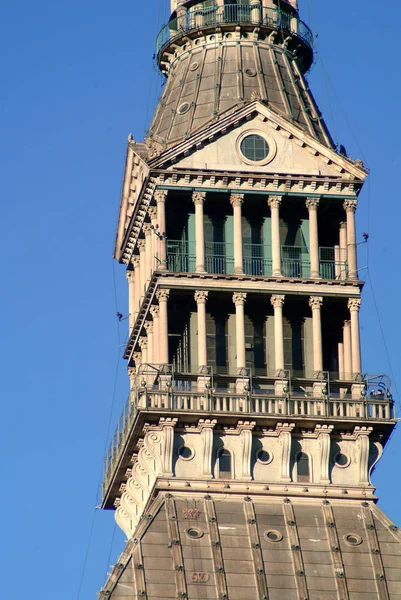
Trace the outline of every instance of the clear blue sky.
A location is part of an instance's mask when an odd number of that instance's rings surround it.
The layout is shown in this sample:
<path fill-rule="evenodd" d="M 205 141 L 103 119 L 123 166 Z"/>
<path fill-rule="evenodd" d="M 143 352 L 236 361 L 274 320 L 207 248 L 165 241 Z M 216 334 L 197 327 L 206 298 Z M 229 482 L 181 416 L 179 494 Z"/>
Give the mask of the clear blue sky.
<path fill-rule="evenodd" d="M 125 338 L 125 325 L 116 325 L 112 254 L 127 134 L 142 139 L 161 86 L 151 61 L 156 34 L 167 14 L 168 0 L 101 2 L 94 1 L 61 3 L 20 1 L 3 4 L 0 41 L 2 90 L 1 97 L 1 273 L 3 308 L 1 312 L 2 418 L 1 446 L 3 574 L 2 597 L 12 600 L 34 597 L 40 600 L 76 600 L 92 523 L 111 408 L 113 428 L 127 396 L 126 367 L 119 348 Z M 400 200 L 397 188 L 401 162 L 399 104 L 401 88 L 399 76 L 399 27 L 401 7 L 397 2 L 379 9 L 377 3 L 365 2 L 303 0 L 302 16 L 319 35 L 320 55 L 308 78 L 336 141 L 343 143 L 353 157 L 363 157 L 372 174 L 360 198 L 358 232 L 369 231 L 369 266 L 393 371 L 401 391 L 400 325 Z M 113 513 L 97 511 L 79 600 L 95 599 L 109 568 L 123 548 L 123 535 L 114 530 Z M 394 436 L 373 478 L 379 489 L 381 507 L 401 526 L 400 489 L 400 429 Z M 370 287 L 366 285 L 362 314 L 363 367 L 366 372 L 390 372 Z M 124 267 L 115 265 L 117 309 L 126 312 Z M 360 266 L 368 265 L 366 247 L 361 247 Z M 112 400 L 117 366 L 117 381 L 114 406 Z"/>

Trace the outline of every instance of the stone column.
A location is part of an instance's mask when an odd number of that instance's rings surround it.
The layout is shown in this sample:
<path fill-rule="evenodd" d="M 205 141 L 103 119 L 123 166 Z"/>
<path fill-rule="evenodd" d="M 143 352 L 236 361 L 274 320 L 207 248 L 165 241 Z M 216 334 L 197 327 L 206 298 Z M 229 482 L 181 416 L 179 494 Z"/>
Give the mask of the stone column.
<path fill-rule="evenodd" d="M 343 327 L 343 337 L 344 359 L 344 380 L 350 380 L 352 376 L 352 364 L 351 341 L 351 324 L 349 320 L 345 320 Z"/>
<path fill-rule="evenodd" d="M 355 215 L 357 204 L 357 200 L 345 200 L 343 204 L 346 213 L 347 225 L 347 233 L 348 277 L 350 279 L 358 279 L 357 266 L 357 257 L 356 238 Z"/>
<path fill-rule="evenodd" d="M 153 319 L 153 349 L 152 347 L 153 353 L 153 363 L 157 365 L 160 362 L 158 349 L 159 347 L 159 330 L 158 326 L 159 314 L 159 306 L 153 305 L 149 309 Z"/>
<path fill-rule="evenodd" d="M 156 294 L 156 296 L 159 302 L 159 325 L 158 329 L 159 337 L 158 344 L 159 342 L 159 358 L 160 364 L 168 364 L 169 360 L 168 347 L 168 318 L 167 309 L 168 301 L 170 290 L 166 289 L 159 289 Z"/>
<path fill-rule="evenodd" d="M 350 312 L 351 330 L 351 344 L 352 366 L 352 374 L 357 375 L 361 373 L 361 363 L 360 346 L 359 323 L 359 312 L 361 303 L 361 299 L 357 298 L 353 298 L 348 300 L 348 308 Z"/>
<path fill-rule="evenodd" d="M 141 299 L 144 296 L 147 277 L 146 268 L 146 243 L 144 239 L 140 239 L 137 244 L 139 250 L 140 262 L 140 290 L 139 295 Z"/>
<path fill-rule="evenodd" d="M 261 0 L 250 0 L 251 13 L 252 23 L 257 24 L 261 22 Z"/>
<path fill-rule="evenodd" d="M 241 465 L 242 469 L 241 477 L 243 480 L 250 481 L 252 480 L 251 466 L 252 444 L 252 432 L 254 428 L 256 423 L 253 421 L 239 421 L 237 425 L 237 430 L 240 436 L 242 452 L 242 458 Z"/>
<path fill-rule="evenodd" d="M 276 427 L 276 432 L 278 436 L 280 445 L 282 450 L 281 463 L 281 467 L 280 480 L 284 482 L 291 482 L 290 466 L 291 468 L 291 453 L 292 437 L 291 433 L 295 426 L 295 423 L 278 423 Z"/>
<path fill-rule="evenodd" d="M 166 198 L 169 191 L 166 190 L 156 190 L 154 196 L 157 206 L 157 214 L 158 234 L 158 252 L 159 270 L 167 270 L 166 257 L 166 236 L 165 238 L 166 230 L 165 207 Z"/>
<path fill-rule="evenodd" d="M 134 310 L 135 316 L 139 311 L 139 302 L 141 297 L 140 288 L 141 283 L 140 266 L 140 256 L 137 254 L 133 256 L 134 271 L 135 275 L 134 292 Z"/>
<path fill-rule="evenodd" d="M 233 234 L 234 242 L 234 274 L 243 274 L 243 258 L 242 235 L 242 205 L 244 197 L 244 194 L 231 194 L 230 202 L 233 207 L 234 223 L 234 230 Z"/>
<path fill-rule="evenodd" d="M 284 370 L 284 352 L 283 329 L 283 307 L 285 296 L 283 295 L 273 295 L 271 298 L 271 303 L 274 309 L 274 335 L 275 357 L 275 368 L 277 373 L 282 370 Z"/>
<path fill-rule="evenodd" d="M 192 199 L 195 206 L 195 235 L 196 257 L 196 272 L 203 273 L 205 272 L 205 251 L 204 228 L 204 214 L 203 207 L 206 196 L 206 192 L 193 192 Z"/>
<path fill-rule="evenodd" d="M 216 424 L 216 420 L 206 419 L 200 419 L 198 425 L 201 433 L 202 465 L 202 473 L 201 477 L 204 479 L 210 479 L 213 477 L 212 470 L 213 442 L 213 430 Z"/>
<path fill-rule="evenodd" d="M 339 241 L 340 261 L 341 265 L 340 270 L 340 279 L 345 280 L 347 277 L 347 271 L 348 265 L 346 265 L 347 259 L 347 227 L 346 222 L 340 222 L 339 227 Z"/>
<path fill-rule="evenodd" d="M 152 259 L 151 266 L 152 272 L 157 269 L 158 269 L 158 265 L 156 260 L 156 256 L 158 251 L 157 244 L 158 239 L 156 234 L 157 230 L 156 226 L 157 224 L 157 210 L 156 206 L 151 206 L 148 210 L 148 212 L 151 224 L 151 231 L 152 229 L 151 238 L 151 253 Z"/>
<path fill-rule="evenodd" d="M 333 430 L 334 426 L 332 425 L 317 425 L 315 428 L 315 432 L 319 441 L 320 449 L 320 483 L 325 485 L 330 483 L 330 474 L 329 470 L 330 458 L 331 434 Z"/>
<path fill-rule="evenodd" d="M 142 354 L 142 364 L 144 364 L 148 363 L 148 354 L 147 356 L 148 341 L 146 337 L 140 337 L 139 342 Z"/>
<path fill-rule="evenodd" d="M 207 366 L 207 347 L 206 324 L 206 303 L 208 296 L 208 291 L 196 291 L 194 296 L 197 304 L 197 311 L 198 333 L 198 366 L 200 371 L 202 367 Z"/>
<path fill-rule="evenodd" d="M 133 270 L 129 270 L 126 272 L 126 276 L 128 283 L 128 299 L 129 321 L 129 330 L 131 331 L 135 321 L 135 273 Z"/>
<path fill-rule="evenodd" d="M 339 379 L 342 380 L 344 379 L 344 372 L 345 374 L 344 367 L 344 343 L 339 341 L 338 346 L 338 359 L 339 375 Z"/>
<path fill-rule="evenodd" d="M 147 333 L 147 360 L 150 364 L 154 363 L 153 350 L 153 321 L 145 321 L 144 326 Z"/>
<path fill-rule="evenodd" d="M 153 234 L 152 227 L 150 223 L 145 223 L 143 229 L 145 236 L 145 245 L 146 267 L 146 281 L 150 280 L 152 273 L 152 262 L 153 258 L 152 253 L 152 238 Z"/>
<path fill-rule="evenodd" d="M 281 196 L 269 196 L 268 200 L 268 204 L 271 210 L 271 232 L 272 254 L 272 276 L 281 276 L 281 254 L 280 233 L 279 210 L 280 205 L 282 200 Z"/>
<path fill-rule="evenodd" d="M 312 310 L 313 343 L 313 362 L 315 374 L 323 371 L 322 339 L 321 324 L 321 307 L 323 302 L 323 298 L 319 296 L 311 296 L 309 300 L 309 305 Z"/>
<path fill-rule="evenodd" d="M 244 310 L 244 306 L 247 294 L 245 293 L 234 293 L 232 298 L 235 305 L 236 315 L 236 343 L 237 365 L 237 370 L 238 372 L 246 366 L 245 348 L 245 333 Z"/>
<path fill-rule="evenodd" d="M 138 370 L 140 366 L 142 363 L 142 355 L 141 351 L 137 351 L 133 353 L 134 362 L 135 362 L 136 371 L 138 374 Z"/>
<path fill-rule="evenodd" d="M 309 235 L 310 257 L 310 278 L 320 278 L 319 259 L 318 223 L 317 212 L 319 204 L 319 198 L 307 198 L 306 202 L 306 206 L 309 212 Z"/>

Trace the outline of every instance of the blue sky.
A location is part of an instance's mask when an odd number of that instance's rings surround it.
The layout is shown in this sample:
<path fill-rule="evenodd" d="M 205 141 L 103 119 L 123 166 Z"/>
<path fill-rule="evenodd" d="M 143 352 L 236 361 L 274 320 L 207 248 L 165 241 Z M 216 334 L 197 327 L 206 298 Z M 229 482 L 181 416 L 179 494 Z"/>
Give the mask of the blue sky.
<path fill-rule="evenodd" d="M 40 600 L 82 600 L 96 597 L 109 568 L 123 548 L 123 536 L 114 526 L 113 513 L 94 511 L 111 413 L 113 429 L 128 392 L 120 346 L 125 338 L 125 326 L 116 324 L 115 311 L 126 312 L 124 268 L 111 262 L 127 136 L 142 139 L 162 84 L 152 63 L 155 36 L 167 14 L 167 0 L 96 2 L 56 3 L 44 0 L 34 3 L 23 0 L 3 6 L 0 41 L 3 88 L 1 96 L 1 237 L 3 308 L 1 313 L 2 415 L 1 451 L 3 536 L 6 584 L 2 596 L 17 600 L 33 595 Z M 366 285 L 361 316 L 364 372 L 391 372 L 381 332 L 382 326 L 393 372 L 401 390 L 401 359 L 399 350 L 400 240 L 401 211 L 397 187 L 400 165 L 399 74 L 399 40 L 400 5 L 392 4 L 390 18 L 372 2 L 315 2 L 302 1 L 302 17 L 318 34 L 317 43 L 320 53 L 308 79 L 334 137 L 354 158 L 361 157 L 372 172 L 358 207 L 358 230 L 369 232 L 369 252 L 361 245 L 360 266 L 368 266 L 381 320 L 379 325 L 370 284 Z M 401 432 L 396 431 L 375 474 L 383 509 L 401 526 L 399 466 Z M 81 589 L 80 583 L 91 530 L 92 535 Z"/>

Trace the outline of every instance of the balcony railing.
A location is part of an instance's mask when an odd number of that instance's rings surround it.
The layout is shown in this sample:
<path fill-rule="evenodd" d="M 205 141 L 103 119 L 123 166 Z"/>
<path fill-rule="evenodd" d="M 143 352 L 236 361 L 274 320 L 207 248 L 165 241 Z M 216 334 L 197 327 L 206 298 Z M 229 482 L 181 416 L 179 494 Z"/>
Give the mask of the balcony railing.
<path fill-rule="evenodd" d="M 174 272 L 195 272 L 196 264 L 196 255 L 195 242 L 176 240 L 167 240 L 167 270 Z M 233 244 L 221 242 L 205 242 L 205 271 L 212 274 L 230 274 L 234 272 Z M 260 244 L 243 244 L 243 270 L 246 275 L 270 277 L 272 272 L 271 248 Z M 281 263 L 283 277 L 300 278 L 308 278 L 310 274 L 310 262 L 307 248 L 299 246 L 282 246 L 281 251 L 282 258 Z M 339 250 L 329 247 L 320 247 L 319 251 L 320 259 L 320 274 L 323 279 L 347 279 L 347 263 L 340 254 Z"/>
<path fill-rule="evenodd" d="M 286 34 L 294 35 L 301 39 L 312 49 L 313 45 L 313 34 L 306 24 L 291 14 L 280 9 L 248 5 L 228 4 L 221 6 L 218 2 L 212 3 L 208 0 L 194 5 L 184 14 L 173 19 L 162 28 L 157 38 L 156 45 L 157 54 L 161 52 L 166 45 L 174 38 L 190 31 L 205 27 L 212 27 L 227 24 L 240 23 L 271 27 Z"/>
<path fill-rule="evenodd" d="M 226 413 L 231 413 L 277 417 L 330 418 L 348 421 L 363 420 L 389 421 L 395 419 L 395 410 L 391 392 L 391 382 L 386 375 L 359 375 L 354 380 L 340 381 L 332 377 L 329 373 L 318 373 L 315 378 L 292 378 L 289 371 L 282 371 L 281 376 L 249 379 L 248 392 L 238 393 L 226 383 L 224 388 L 224 378 L 214 379 L 210 368 L 200 376 L 209 378 L 210 384 L 207 388 L 198 388 L 199 373 L 175 373 L 170 365 L 142 365 L 135 385 L 124 408 L 104 461 L 104 478 L 103 489 L 106 490 L 113 474 L 113 469 L 121 457 L 137 413 L 142 410 L 170 411 L 184 411 Z M 281 393 L 277 392 L 275 385 L 279 380 Z M 238 380 L 238 374 L 232 374 L 232 381 Z M 322 391 L 316 395 L 315 385 Z"/>

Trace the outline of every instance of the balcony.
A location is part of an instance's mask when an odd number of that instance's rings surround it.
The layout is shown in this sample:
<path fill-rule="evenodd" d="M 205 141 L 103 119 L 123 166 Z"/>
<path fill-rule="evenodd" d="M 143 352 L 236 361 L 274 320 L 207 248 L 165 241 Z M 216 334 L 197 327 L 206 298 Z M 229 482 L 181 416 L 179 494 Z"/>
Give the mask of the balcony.
<path fill-rule="evenodd" d="M 199 373 L 174 372 L 170 365 L 142 365 L 137 376 L 137 382 L 128 398 L 104 461 L 104 474 L 103 491 L 107 490 L 113 476 L 114 470 L 123 454 L 136 418 L 141 411 L 170 414 L 184 412 L 203 414 L 245 415 L 255 417 L 324 420 L 330 419 L 354 425 L 356 421 L 394 422 L 395 412 L 390 379 L 384 375 L 361 375 L 346 381 L 340 381 L 332 374 L 326 372 L 316 374 L 312 378 L 292 377 L 290 371 L 284 371 L 275 376 L 252 379 L 248 370 L 242 374 L 248 383 L 248 390 L 237 394 L 233 383 L 238 379 L 238 373 L 225 377 L 214 377 L 210 367 L 200 376 L 210 378 L 208 386 L 198 387 Z M 317 383 L 321 392 L 318 397 L 313 389 Z M 280 380 L 282 392 L 278 395 L 276 383 Z M 359 397 L 355 397 L 354 386 L 360 390 Z"/>
<path fill-rule="evenodd" d="M 160 55 L 167 45 L 177 37 L 192 31 L 196 31 L 202 28 L 221 26 L 228 24 L 247 24 L 264 27 L 281 32 L 284 37 L 289 34 L 303 41 L 312 52 L 313 44 L 313 34 L 307 25 L 292 14 L 276 8 L 263 7 L 252 5 L 224 4 L 224 6 L 206 0 L 198 3 L 193 6 L 184 14 L 173 19 L 163 27 L 157 38 L 156 45 L 156 52 Z"/>
<path fill-rule="evenodd" d="M 196 271 L 196 257 L 195 242 L 189 242 L 177 240 L 167 240 L 167 270 L 176 273 L 191 273 Z M 207 242 L 205 246 L 205 268 L 207 273 L 231 275 L 234 271 L 233 244 L 220 242 Z M 271 248 L 260 244 L 243 244 L 243 270 L 246 275 L 253 276 L 268 277 L 272 275 Z M 294 246 L 281 246 L 281 267 L 283 276 L 293 278 L 308 278 L 310 274 L 310 262 L 307 248 Z M 334 280 L 347 278 L 347 262 L 338 249 L 330 247 L 319 247 L 320 275 L 323 279 Z"/>

